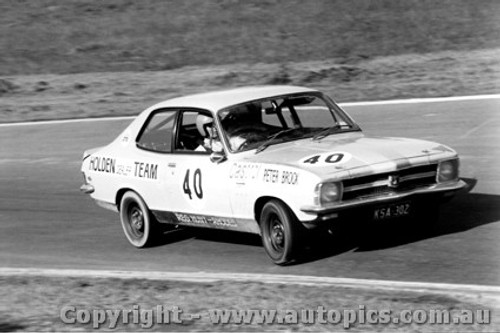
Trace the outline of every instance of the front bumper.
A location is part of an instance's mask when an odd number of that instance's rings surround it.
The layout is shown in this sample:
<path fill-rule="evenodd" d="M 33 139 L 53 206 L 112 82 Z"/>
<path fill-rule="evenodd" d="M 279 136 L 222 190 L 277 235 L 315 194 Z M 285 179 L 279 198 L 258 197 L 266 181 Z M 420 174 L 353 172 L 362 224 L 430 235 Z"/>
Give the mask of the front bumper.
<path fill-rule="evenodd" d="M 436 184 L 402 192 L 396 192 L 380 196 L 355 200 L 351 200 L 347 202 L 341 202 L 325 206 L 304 206 L 299 209 L 305 213 L 323 215 L 333 213 L 343 210 L 360 207 L 368 205 L 397 201 L 403 199 L 416 195 L 435 194 L 452 195 L 456 192 L 465 188 L 467 185 L 464 181 L 460 180 L 458 182 L 452 183 Z"/>

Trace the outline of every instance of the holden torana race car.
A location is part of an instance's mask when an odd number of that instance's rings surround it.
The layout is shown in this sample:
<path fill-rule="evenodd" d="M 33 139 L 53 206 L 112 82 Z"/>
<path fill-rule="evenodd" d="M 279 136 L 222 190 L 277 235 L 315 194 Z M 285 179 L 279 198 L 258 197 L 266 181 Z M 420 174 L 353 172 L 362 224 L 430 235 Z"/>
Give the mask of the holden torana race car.
<path fill-rule="evenodd" d="M 135 248 L 149 246 L 162 232 L 162 227 L 170 225 L 232 230 L 260 234 L 266 251 L 275 264 L 286 264 L 296 259 L 305 230 L 333 224 L 362 207 L 369 219 L 377 221 L 410 215 L 420 208 L 415 203 L 422 198 L 433 201 L 451 196 L 466 185 L 459 177 L 459 160 L 456 152 L 447 146 L 423 140 L 365 136 L 358 125 L 330 98 L 317 90 L 291 86 L 258 86 L 180 97 L 161 102 L 145 110 L 109 145 L 84 151 L 82 170 L 84 177 L 83 192 L 88 193 L 99 205 L 119 212 L 122 226 L 128 240 Z"/>

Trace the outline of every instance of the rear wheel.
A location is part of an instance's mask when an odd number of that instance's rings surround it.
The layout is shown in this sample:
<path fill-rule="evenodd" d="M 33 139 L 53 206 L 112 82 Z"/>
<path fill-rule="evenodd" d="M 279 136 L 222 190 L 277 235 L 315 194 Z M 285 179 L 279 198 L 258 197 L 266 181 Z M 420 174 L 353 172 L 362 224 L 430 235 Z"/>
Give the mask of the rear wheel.
<path fill-rule="evenodd" d="M 286 205 L 281 202 L 276 200 L 272 200 L 265 204 L 260 215 L 260 223 L 263 245 L 267 253 L 276 265 L 284 265 L 289 263 L 294 260 L 299 246 L 299 241 L 300 225 L 293 213 Z"/>
<path fill-rule="evenodd" d="M 142 198 L 134 192 L 128 191 L 122 197 L 120 205 L 120 217 L 123 230 L 129 242 L 135 247 L 140 248 L 150 246 L 154 242 L 157 224 L 156 220 L 152 217 L 148 208 Z"/>

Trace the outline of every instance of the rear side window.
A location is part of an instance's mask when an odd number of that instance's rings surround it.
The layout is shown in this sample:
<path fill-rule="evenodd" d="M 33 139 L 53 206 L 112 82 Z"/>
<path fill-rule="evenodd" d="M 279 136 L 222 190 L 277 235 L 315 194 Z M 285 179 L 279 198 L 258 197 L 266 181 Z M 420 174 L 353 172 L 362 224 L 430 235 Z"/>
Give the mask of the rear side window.
<path fill-rule="evenodd" d="M 159 152 L 171 152 L 172 140 L 172 136 L 176 113 L 176 110 L 166 110 L 164 111 L 156 112 L 151 116 L 143 128 L 137 140 L 137 146 L 144 149 Z"/>

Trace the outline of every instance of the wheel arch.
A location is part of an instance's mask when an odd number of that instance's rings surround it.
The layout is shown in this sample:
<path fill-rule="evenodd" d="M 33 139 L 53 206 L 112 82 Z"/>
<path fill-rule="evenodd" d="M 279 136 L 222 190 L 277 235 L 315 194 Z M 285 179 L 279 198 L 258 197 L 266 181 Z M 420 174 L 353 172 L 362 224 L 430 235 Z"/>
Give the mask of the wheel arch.
<path fill-rule="evenodd" d="M 272 200 L 275 200 L 280 202 L 284 204 L 293 214 L 295 217 L 295 214 L 289 205 L 283 200 L 277 197 L 271 196 L 262 196 L 257 199 L 254 205 L 254 216 L 255 220 L 260 226 L 260 217 L 262 210 L 266 203 Z"/>
<path fill-rule="evenodd" d="M 115 197 L 115 203 L 118 211 L 120 211 L 120 206 L 121 200 L 124 194 L 129 191 L 133 192 L 143 199 L 144 200 L 140 194 L 136 191 L 133 189 L 129 187 L 127 187 L 119 189 Z"/>

